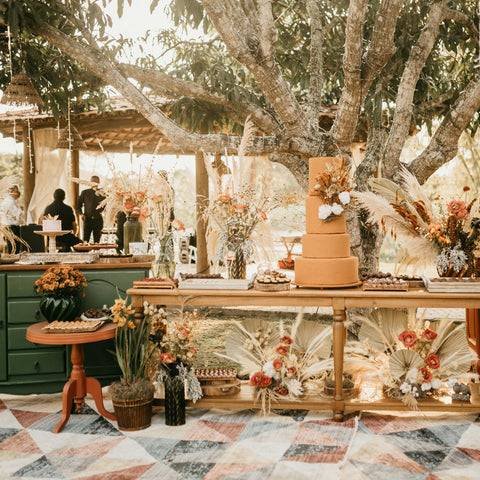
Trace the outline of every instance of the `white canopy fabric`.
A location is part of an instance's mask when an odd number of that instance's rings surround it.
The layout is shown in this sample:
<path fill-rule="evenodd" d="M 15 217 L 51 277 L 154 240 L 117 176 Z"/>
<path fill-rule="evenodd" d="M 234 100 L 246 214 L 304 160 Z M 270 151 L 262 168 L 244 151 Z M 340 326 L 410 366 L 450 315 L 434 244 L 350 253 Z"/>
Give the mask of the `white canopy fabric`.
<path fill-rule="evenodd" d="M 55 189 L 61 188 L 65 191 L 66 195 L 65 203 L 71 205 L 68 169 L 68 157 L 67 150 L 55 148 L 58 140 L 58 130 L 49 128 L 46 129 L 38 129 L 33 131 L 33 138 L 35 157 L 35 186 L 27 213 L 27 223 L 39 223 L 41 217 L 46 206 L 52 202 Z"/>

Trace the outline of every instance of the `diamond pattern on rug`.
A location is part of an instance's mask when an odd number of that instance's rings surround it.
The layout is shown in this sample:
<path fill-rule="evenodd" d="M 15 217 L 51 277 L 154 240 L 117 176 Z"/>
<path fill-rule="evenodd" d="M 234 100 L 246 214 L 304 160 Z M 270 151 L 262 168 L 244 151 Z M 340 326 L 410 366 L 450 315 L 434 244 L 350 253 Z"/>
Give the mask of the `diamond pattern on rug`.
<path fill-rule="evenodd" d="M 358 420 L 350 413 L 345 422 L 333 422 L 331 412 L 297 410 L 293 412 L 278 410 L 269 416 L 263 416 L 257 410 L 243 409 L 236 410 L 189 408 L 187 412 L 187 424 L 179 427 L 165 427 L 163 412 L 155 415 L 150 428 L 136 432 L 120 432 L 116 423 L 99 416 L 90 397 L 83 413 L 73 415 L 60 435 L 51 432 L 60 419 L 61 395 L 12 396 L 1 394 L 1 400 L 5 408 L 0 408 L 0 478 L 39 480 L 49 479 L 82 480 L 307 480 L 318 478 L 345 480 L 459 480 L 477 480 L 480 476 L 480 416 L 464 415 L 415 416 L 401 413 L 397 415 L 368 413 Z"/>

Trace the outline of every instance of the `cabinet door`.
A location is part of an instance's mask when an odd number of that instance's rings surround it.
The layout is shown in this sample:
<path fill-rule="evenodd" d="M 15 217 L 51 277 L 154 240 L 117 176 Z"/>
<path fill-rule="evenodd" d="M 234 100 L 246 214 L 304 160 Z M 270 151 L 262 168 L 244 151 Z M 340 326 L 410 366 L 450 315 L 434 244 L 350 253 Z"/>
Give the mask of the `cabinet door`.
<path fill-rule="evenodd" d="M 6 333 L 7 329 L 6 294 L 6 274 L 0 274 L 0 381 L 6 380 L 7 374 L 7 337 Z"/>
<path fill-rule="evenodd" d="M 31 324 L 45 320 L 39 309 L 39 303 L 40 299 L 35 299 L 30 298 L 26 299 L 17 299 L 8 301 L 8 322 L 10 327 L 14 324 Z"/>

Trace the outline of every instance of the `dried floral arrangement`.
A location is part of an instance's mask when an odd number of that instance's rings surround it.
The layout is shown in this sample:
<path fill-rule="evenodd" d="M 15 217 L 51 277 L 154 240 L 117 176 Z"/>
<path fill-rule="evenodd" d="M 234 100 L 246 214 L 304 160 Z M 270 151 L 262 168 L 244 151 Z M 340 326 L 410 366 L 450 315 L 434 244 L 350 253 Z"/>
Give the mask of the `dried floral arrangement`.
<path fill-rule="evenodd" d="M 343 213 L 347 207 L 351 204 L 351 197 L 350 192 L 355 188 L 355 183 L 353 178 L 350 173 L 350 168 L 346 167 L 343 156 L 341 164 L 328 164 L 326 170 L 320 174 L 316 176 L 316 183 L 314 187 L 317 194 L 321 197 L 324 202 L 319 208 L 318 215 L 319 219 L 327 222 L 332 220 Z"/>
<path fill-rule="evenodd" d="M 306 393 L 307 382 L 314 380 L 322 386 L 328 370 L 332 369 L 334 360 L 330 357 L 332 340 L 331 329 L 312 321 L 304 321 L 301 312 L 289 331 L 285 331 L 282 321 L 277 332 L 267 322 L 260 320 L 241 323 L 236 321 L 236 328 L 229 336 L 226 343 L 226 355 L 219 355 L 239 363 L 250 376 L 250 385 L 255 388 L 255 401 L 261 401 L 263 413 L 269 413 L 272 403 L 282 399 L 297 400 Z"/>
<path fill-rule="evenodd" d="M 187 384 L 187 394 L 195 403 L 202 395 L 201 387 L 192 368 L 193 363 L 196 358 L 195 337 L 198 320 L 198 313 L 196 309 L 190 312 L 181 311 L 174 313 L 170 313 L 170 319 L 163 307 L 153 306 L 144 301 L 144 316 L 148 319 L 151 326 L 150 339 L 155 343 L 159 358 L 158 368 L 154 375 L 154 382 L 163 382 L 166 376 L 174 377 L 179 376 Z"/>
<path fill-rule="evenodd" d="M 204 218 L 207 224 L 206 234 L 208 253 L 214 261 L 214 269 L 221 261 L 234 259 L 235 252 L 241 250 L 241 254 L 247 259 L 252 257 L 273 263 L 277 261 L 277 256 L 274 250 L 274 240 L 269 220 L 272 212 L 278 208 L 301 204 L 303 199 L 300 193 L 290 192 L 281 193 L 282 188 L 275 184 L 272 163 L 267 157 L 252 157 L 245 154 L 249 141 L 255 133 L 255 124 L 247 119 L 237 157 L 224 157 L 225 164 L 221 164 L 219 169 L 214 160 L 205 155 L 205 167 L 211 183 L 209 206 L 204 211 Z"/>
<path fill-rule="evenodd" d="M 451 276 L 470 276 L 474 271 L 474 255 L 480 236 L 480 212 L 478 198 L 467 199 L 469 187 L 464 187 L 463 191 L 464 199 L 457 199 L 434 206 L 416 179 L 407 169 L 403 168 L 401 172 L 401 185 L 386 179 L 370 179 L 371 192 L 356 192 L 355 196 L 361 207 L 369 211 L 370 215 L 368 221 L 377 223 L 382 226 L 384 233 L 389 233 L 395 238 L 400 237 L 407 241 L 407 247 L 403 253 L 405 265 L 416 263 L 420 266 L 430 263 L 435 263 L 440 275 Z"/>
<path fill-rule="evenodd" d="M 418 400 L 427 397 L 439 397 L 448 393 L 447 383 L 467 375 L 471 365 L 471 355 L 466 337 L 464 324 L 455 325 L 454 320 L 449 319 L 431 323 L 415 316 L 415 312 L 407 313 L 401 310 L 385 309 L 377 309 L 367 316 L 361 317 L 362 325 L 359 332 L 357 342 L 349 342 L 346 348 L 347 356 L 345 360 L 346 369 L 361 378 L 363 382 L 382 385 L 384 393 L 389 397 L 401 399 L 409 408 L 416 409 Z"/>
<path fill-rule="evenodd" d="M 59 298 L 64 297 L 85 295 L 84 289 L 87 285 L 85 276 L 77 269 L 70 265 L 61 265 L 48 268 L 43 274 L 35 283 L 35 287 L 37 292 L 42 294 Z"/>

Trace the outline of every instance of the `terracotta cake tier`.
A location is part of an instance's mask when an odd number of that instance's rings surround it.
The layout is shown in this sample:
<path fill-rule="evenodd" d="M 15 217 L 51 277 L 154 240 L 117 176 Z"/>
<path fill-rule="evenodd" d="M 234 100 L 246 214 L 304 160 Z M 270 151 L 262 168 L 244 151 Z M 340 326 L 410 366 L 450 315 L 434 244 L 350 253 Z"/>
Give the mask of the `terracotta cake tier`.
<path fill-rule="evenodd" d="M 302 237 L 302 257 L 307 258 L 344 258 L 350 256 L 350 236 L 344 233 L 326 235 L 316 234 L 304 234 Z"/>
<path fill-rule="evenodd" d="M 318 287 L 325 286 L 329 287 L 355 285 L 358 281 L 358 258 L 352 256 L 345 258 L 306 258 L 302 257 L 295 257 L 295 283 L 300 286 Z"/>
<path fill-rule="evenodd" d="M 310 196 L 306 198 L 306 232 L 309 234 L 331 234 L 346 233 L 346 219 L 344 214 L 340 215 L 333 220 L 326 222 L 318 218 L 318 207 L 324 203 L 318 196 Z"/>

